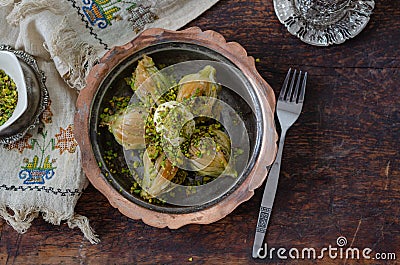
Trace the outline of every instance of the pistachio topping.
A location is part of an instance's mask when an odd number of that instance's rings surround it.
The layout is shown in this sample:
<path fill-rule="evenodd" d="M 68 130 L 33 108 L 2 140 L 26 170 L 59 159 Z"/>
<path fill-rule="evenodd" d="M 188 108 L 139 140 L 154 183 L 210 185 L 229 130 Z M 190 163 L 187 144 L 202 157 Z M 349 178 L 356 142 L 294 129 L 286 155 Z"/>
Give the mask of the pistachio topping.
<path fill-rule="evenodd" d="M 18 99 L 18 93 L 16 85 L 9 75 L 8 75 L 4 72 L 5 71 L 0 69 L 0 126 L 4 124 L 12 115 L 17 105 Z"/>
<path fill-rule="evenodd" d="M 198 192 L 195 186 L 202 185 L 212 181 L 224 173 L 224 176 L 233 176 L 231 166 L 231 141 L 222 124 L 209 115 L 216 112 L 213 108 L 221 87 L 216 82 L 216 69 L 208 65 L 196 73 L 189 74 L 176 81 L 160 72 L 150 56 L 144 55 L 130 77 L 125 78 L 127 84 L 133 91 L 141 103 L 129 105 L 130 97 L 114 97 L 102 111 L 100 115 L 100 124 L 107 127 L 113 135 L 117 143 L 123 146 L 125 150 L 132 149 L 139 152 L 139 158 L 135 154 L 135 159 L 142 160 L 132 162 L 131 172 L 125 168 L 119 172 L 114 168 L 119 158 L 112 143 L 105 143 L 111 148 L 102 155 L 110 174 L 127 174 L 132 180 L 131 193 L 151 203 L 162 204 L 163 200 L 159 199 L 159 195 L 169 192 L 169 196 L 174 196 L 176 190 L 172 191 L 175 187 L 172 183 L 185 186 L 188 195 Z M 139 176 L 135 171 L 140 168 L 144 176 Z M 240 155 L 240 150 L 238 150 L 234 155 Z"/>

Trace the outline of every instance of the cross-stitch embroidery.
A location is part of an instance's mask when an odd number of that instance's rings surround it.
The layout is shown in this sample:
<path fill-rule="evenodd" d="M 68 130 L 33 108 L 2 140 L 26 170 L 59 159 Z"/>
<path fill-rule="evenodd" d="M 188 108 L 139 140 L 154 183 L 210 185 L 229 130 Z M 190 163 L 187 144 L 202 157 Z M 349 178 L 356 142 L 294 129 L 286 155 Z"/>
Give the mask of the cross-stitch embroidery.
<path fill-rule="evenodd" d="M 98 25 L 97 26 L 102 29 L 106 28 L 108 25 L 112 25 L 112 20 L 118 20 L 122 19 L 119 13 L 123 4 L 129 4 L 129 7 L 125 9 L 128 10 L 136 6 L 134 2 L 129 1 L 115 0 L 114 1 L 108 0 L 83 0 L 84 7 L 82 5 L 82 10 L 88 20 L 92 26 Z"/>
<path fill-rule="evenodd" d="M 51 101 L 49 98 L 48 103 L 45 109 L 42 113 L 40 119 L 43 123 L 50 123 L 52 122 L 52 118 L 53 114 L 51 110 Z"/>
<path fill-rule="evenodd" d="M 158 19 L 158 17 L 155 13 L 151 12 L 150 7 L 147 7 L 140 5 L 139 6 L 135 8 L 131 8 L 128 10 L 130 14 L 130 18 L 128 19 L 132 24 L 133 30 L 137 33 L 142 30 L 143 30 L 145 25 L 151 23 L 157 19 Z"/>
<path fill-rule="evenodd" d="M 59 149 L 61 155 L 64 151 L 68 151 L 70 153 L 74 153 L 78 144 L 75 139 L 74 136 L 73 129 L 72 125 L 70 125 L 65 129 L 64 129 L 60 127 L 60 133 L 56 134 L 55 136 L 57 140 L 57 144 L 56 142 L 55 148 Z"/>
<path fill-rule="evenodd" d="M 5 148 L 9 150 L 16 149 L 21 153 L 26 149 L 32 149 L 32 145 L 29 142 L 29 140 L 32 136 L 32 134 L 27 133 L 23 138 L 17 141 L 10 144 L 4 145 L 4 149 Z"/>
<path fill-rule="evenodd" d="M 49 149 L 54 150 L 54 139 L 52 138 L 47 141 L 47 131 L 44 133 L 42 128 L 39 128 L 39 132 L 38 134 L 42 137 L 42 141 L 40 142 L 36 139 L 31 140 L 32 150 L 36 147 L 40 150 L 40 155 L 35 155 L 31 161 L 27 158 L 24 159 L 25 166 L 20 167 L 23 169 L 19 172 L 19 178 L 24 180 L 23 184 L 45 184 L 45 179 L 49 180 L 54 176 L 56 167 L 52 166 L 56 161 L 55 159 L 51 159 L 50 155 L 45 156 L 46 151 Z"/>

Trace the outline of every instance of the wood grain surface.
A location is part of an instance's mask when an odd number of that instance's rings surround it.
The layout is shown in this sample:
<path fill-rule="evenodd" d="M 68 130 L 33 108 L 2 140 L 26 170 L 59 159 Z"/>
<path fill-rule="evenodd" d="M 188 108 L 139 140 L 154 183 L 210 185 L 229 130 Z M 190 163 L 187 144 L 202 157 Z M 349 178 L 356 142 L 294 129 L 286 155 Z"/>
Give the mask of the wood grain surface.
<path fill-rule="evenodd" d="M 256 68 L 278 94 L 288 68 L 293 67 L 308 71 L 309 79 L 303 112 L 298 121 L 288 132 L 283 157 L 279 187 L 266 239 L 269 248 L 314 248 L 318 250 L 331 246 L 337 248 L 336 239 L 341 236 L 347 239 L 347 247 L 373 249 L 372 256 L 376 253 L 395 253 L 400 261 L 400 172 L 399 168 L 400 126 L 400 0 L 377 0 L 374 12 L 368 25 L 359 35 L 341 45 L 326 47 L 316 47 L 303 43 L 288 32 L 275 16 L 272 0 L 222 0 L 187 26 L 198 26 L 205 30 L 210 29 L 221 33 L 229 41 L 239 42 L 252 57 L 259 58 Z M 65 224 L 54 226 L 38 217 L 26 234 L 20 235 L 1 219 L 0 224 L 0 264 L 248 264 L 397 264 L 397 260 L 333 259 L 325 255 L 325 259 L 292 259 L 284 260 L 277 257 L 254 260 L 251 256 L 252 246 L 263 187 L 257 189 L 254 197 L 240 206 L 224 219 L 208 225 L 189 225 L 177 230 L 154 228 L 128 218 L 112 207 L 108 202 L 93 186 L 89 186 L 80 199 L 75 211 L 90 218 L 92 226 L 101 238 L 101 243 L 91 246 L 78 229 L 72 230 Z"/>

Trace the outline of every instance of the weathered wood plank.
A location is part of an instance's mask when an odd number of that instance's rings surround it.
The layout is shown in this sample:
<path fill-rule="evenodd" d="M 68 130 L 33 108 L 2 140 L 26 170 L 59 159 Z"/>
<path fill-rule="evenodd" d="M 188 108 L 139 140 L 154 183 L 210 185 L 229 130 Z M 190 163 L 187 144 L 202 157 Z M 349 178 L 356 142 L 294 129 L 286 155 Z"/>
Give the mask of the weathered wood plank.
<path fill-rule="evenodd" d="M 400 174 L 399 170 L 400 124 L 399 108 L 400 60 L 400 1 L 378 0 L 371 21 L 359 36 L 340 45 L 324 48 L 307 45 L 288 33 L 275 16 L 272 1 L 223 0 L 189 25 L 219 31 L 230 41 L 237 41 L 247 49 L 249 55 L 261 60 L 256 64 L 261 74 L 270 84 L 275 92 L 279 91 L 288 67 L 299 67 L 309 72 L 309 80 L 303 114 L 288 134 L 285 147 L 280 182 L 267 239 L 269 247 L 301 248 L 312 247 L 319 250 L 330 245 L 336 246 L 336 239 L 340 236 L 347 237 L 348 245 L 362 249 L 368 247 L 377 252 L 396 252 L 400 258 Z M 249 201 L 241 205 L 231 214 L 218 222 L 208 225 L 190 225 L 177 230 L 157 229 L 127 218 L 111 207 L 105 198 L 90 185 L 79 201 L 75 211 L 90 218 L 92 225 L 103 241 L 97 245 L 91 245 L 77 229 L 71 230 L 64 224 L 58 227 L 46 223 L 40 219 L 36 220 L 26 234 L 19 235 L 3 221 L 0 221 L 0 264 L 222 264 L 254 264 L 378 264 L 374 261 L 334 259 L 285 261 L 277 259 L 256 261 L 251 258 L 251 250 L 262 190 L 258 189 L 254 197 Z M 395 264 L 392 260 L 385 264 Z"/>

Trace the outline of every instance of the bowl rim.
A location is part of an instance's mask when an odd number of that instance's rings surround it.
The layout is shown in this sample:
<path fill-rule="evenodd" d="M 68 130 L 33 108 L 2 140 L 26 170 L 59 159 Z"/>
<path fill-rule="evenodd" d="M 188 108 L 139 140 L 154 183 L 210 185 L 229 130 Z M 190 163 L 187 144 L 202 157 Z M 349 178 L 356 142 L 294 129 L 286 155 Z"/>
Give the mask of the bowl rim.
<path fill-rule="evenodd" d="M 14 123 L 0 133 L 0 144 L 8 145 L 22 139 L 26 134 L 40 123 L 40 117 L 44 110 L 49 107 L 50 101 L 49 94 L 46 85 L 46 79 L 45 72 L 40 69 L 36 60 L 35 57 L 22 50 L 16 50 L 12 46 L 4 44 L 0 44 L 0 51 L 8 51 L 14 54 L 18 59 L 25 76 L 25 79 L 29 101 L 27 101 L 27 108 L 18 121 Z M 20 120 L 26 120 L 25 122 L 20 123 Z"/>
<path fill-rule="evenodd" d="M 24 73 L 23 72 L 19 61 L 15 54 L 11 52 L 7 51 L 0 51 L 0 69 L 2 70 L 13 79 L 14 83 L 15 82 L 18 93 L 18 101 L 13 113 L 10 117 L 4 124 L 0 126 L 0 132 L 8 127 L 12 124 L 26 111 L 27 107 L 27 92 Z"/>
<path fill-rule="evenodd" d="M 214 222 L 224 217 L 235 209 L 239 205 L 253 196 L 256 188 L 261 186 L 267 175 L 267 166 L 272 163 L 276 153 L 276 147 L 277 135 L 274 120 L 275 98 L 272 88 L 261 77 L 255 68 L 255 59 L 249 56 L 243 47 L 234 42 L 226 42 L 222 35 L 214 31 L 202 31 L 196 27 L 180 31 L 173 31 L 156 28 L 145 30 L 130 42 L 122 46 L 115 47 L 104 55 L 97 64 L 91 70 L 87 79 L 87 87 L 81 91 L 77 101 L 77 112 L 75 116 L 75 131 L 75 136 L 82 150 L 83 169 L 92 184 L 108 199 L 112 206 L 118 208 L 121 213 L 133 219 L 141 219 L 147 224 L 158 227 L 178 228 L 189 223 L 206 224 Z M 199 45 L 214 50 L 232 62 L 246 77 L 254 89 L 256 95 L 260 102 L 263 125 L 259 158 L 255 163 L 251 171 L 239 187 L 224 199 L 209 207 L 195 212 L 180 214 L 158 212 L 138 205 L 124 197 L 107 182 L 98 165 L 91 147 L 89 132 L 89 121 L 91 105 L 93 98 L 102 81 L 98 76 L 106 76 L 119 62 L 127 58 L 137 51 L 154 44 L 173 41 Z"/>

